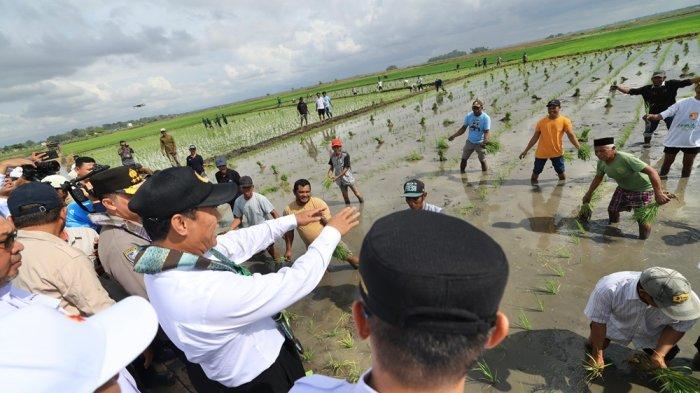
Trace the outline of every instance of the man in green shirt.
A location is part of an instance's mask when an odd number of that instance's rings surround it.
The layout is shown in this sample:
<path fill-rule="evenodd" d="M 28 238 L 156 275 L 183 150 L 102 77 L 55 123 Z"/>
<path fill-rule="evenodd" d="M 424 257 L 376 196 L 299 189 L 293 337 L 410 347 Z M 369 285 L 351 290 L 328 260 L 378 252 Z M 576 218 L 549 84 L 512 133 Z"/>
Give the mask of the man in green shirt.
<path fill-rule="evenodd" d="M 583 203 L 589 203 L 595 190 L 603 182 L 605 174 L 616 181 L 618 186 L 612 197 L 608 209 L 610 224 L 619 222 L 620 212 L 640 208 L 652 202 L 653 198 L 660 205 L 667 203 L 671 199 L 662 191 L 660 178 L 656 170 L 631 154 L 617 151 L 614 144 L 614 137 L 594 139 L 594 147 L 595 153 L 599 160 L 597 165 L 596 174 L 587 192 L 583 198 Z M 639 226 L 639 239 L 647 239 L 651 232 L 651 223 L 638 222 Z"/>

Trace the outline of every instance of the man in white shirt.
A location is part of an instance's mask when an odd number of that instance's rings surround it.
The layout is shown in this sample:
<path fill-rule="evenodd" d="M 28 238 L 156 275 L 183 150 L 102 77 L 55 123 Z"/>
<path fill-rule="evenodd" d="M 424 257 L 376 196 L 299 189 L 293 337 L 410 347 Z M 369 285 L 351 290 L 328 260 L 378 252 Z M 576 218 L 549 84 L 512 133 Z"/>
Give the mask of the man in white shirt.
<path fill-rule="evenodd" d="M 426 202 L 427 193 L 425 190 L 425 186 L 423 182 L 417 179 L 411 179 L 404 184 L 402 197 L 403 196 L 410 210 L 422 210 L 440 213 L 442 212 L 442 208 Z"/>
<path fill-rule="evenodd" d="M 653 267 L 640 272 L 623 271 L 611 274 L 600 279 L 589 299 L 584 312 L 591 322 L 588 346 L 593 361 L 600 365 L 604 364 L 604 350 L 612 340 L 626 346 L 631 342 L 649 355 L 652 362 L 658 367 L 666 368 L 666 362 L 675 357 L 679 350 L 676 344 L 700 317 L 700 299 L 691 289 L 691 285 L 681 274 L 674 270 L 660 267 Z"/>
<path fill-rule="evenodd" d="M 371 368 L 364 373 L 356 384 L 320 375 L 305 377 L 293 386 L 291 393 L 355 392 L 372 393 L 380 392 L 461 393 L 465 391 L 466 374 L 483 351 L 496 346 L 507 336 L 509 319 L 498 309 L 508 277 L 508 262 L 502 248 L 489 236 L 461 219 L 429 212 L 404 210 L 384 217 L 376 221 L 364 239 L 361 253 L 359 297 L 352 305 L 352 314 L 360 339 L 369 339 L 372 351 Z"/>
<path fill-rule="evenodd" d="M 129 203 L 129 209 L 140 215 L 153 245 L 142 249 L 136 257 L 135 271 L 144 273 L 147 294 L 158 315 L 161 326 L 170 339 L 188 358 L 187 370 L 194 387 L 200 392 L 218 391 L 245 392 L 285 392 L 305 373 L 298 352 L 298 344 L 278 314 L 311 292 L 321 280 L 341 236 L 358 224 L 359 213 L 348 207 L 331 219 L 318 237 L 293 265 L 267 275 L 253 274 L 239 265 L 296 227 L 320 220 L 321 209 L 303 212 L 215 236 L 220 216 L 216 206 L 228 203 L 238 188 L 234 183 L 213 184 L 188 168 L 176 167 L 160 171 L 148 179 Z"/>
<path fill-rule="evenodd" d="M 316 107 L 319 118 L 319 121 L 323 121 L 325 118 L 325 101 L 323 97 L 322 97 L 320 93 L 317 93 L 316 96 L 317 98 L 315 102 Z"/>
<path fill-rule="evenodd" d="M 671 117 L 673 118 L 669 131 L 664 142 L 664 160 L 659 173 L 662 179 L 667 177 L 670 168 L 674 161 L 678 152 L 683 152 L 683 163 L 681 177 L 686 178 L 690 176 L 696 155 L 700 152 L 700 82 L 694 82 L 695 96 L 686 98 L 675 103 L 659 114 L 648 114 L 643 117 L 650 121 L 659 121 Z"/>

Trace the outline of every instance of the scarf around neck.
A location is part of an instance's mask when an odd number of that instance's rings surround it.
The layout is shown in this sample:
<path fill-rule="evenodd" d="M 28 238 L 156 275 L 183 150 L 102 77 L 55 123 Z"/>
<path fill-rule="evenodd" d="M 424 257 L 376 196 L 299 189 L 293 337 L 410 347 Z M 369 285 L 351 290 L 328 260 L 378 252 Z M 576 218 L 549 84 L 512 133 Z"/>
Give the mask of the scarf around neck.
<path fill-rule="evenodd" d="M 228 271 L 245 276 L 250 276 L 251 272 L 246 268 L 237 264 L 223 255 L 218 251 L 212 248 L 209 252 L 219 260 L 209 259 L 205 257 L 182 251 L 174 250 L 152 245 L 141 248 L 135 258 L 135 264 L 134 269 L 137 273 L 154 274 L 173 269 L 188 271 L 186 270 L 195 271 L 207 270 L 220 271 Z"/>

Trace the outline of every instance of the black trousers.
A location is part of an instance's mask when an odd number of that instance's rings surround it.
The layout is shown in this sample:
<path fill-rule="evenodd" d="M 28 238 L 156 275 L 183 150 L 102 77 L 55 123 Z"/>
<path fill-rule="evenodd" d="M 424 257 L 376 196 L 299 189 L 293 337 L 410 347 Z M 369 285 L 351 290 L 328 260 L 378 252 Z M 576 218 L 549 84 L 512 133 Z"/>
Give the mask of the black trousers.
<path fill-rule="evenodd" d="M 210 380 L 203 371 L 200 365 L 189 362 L 186 362 L 186 367 L 191 383 L 198 393 L 228 393 L 232 392 L 241 393 L 285 393 L 289 391 L 296 380 L 306 375 L 300 357 L 294 348 L 286 342 L 282 346 L 280 353 L 274 363 L 253 380 L 237 387 L 227 387 L 218 382 Z"/>

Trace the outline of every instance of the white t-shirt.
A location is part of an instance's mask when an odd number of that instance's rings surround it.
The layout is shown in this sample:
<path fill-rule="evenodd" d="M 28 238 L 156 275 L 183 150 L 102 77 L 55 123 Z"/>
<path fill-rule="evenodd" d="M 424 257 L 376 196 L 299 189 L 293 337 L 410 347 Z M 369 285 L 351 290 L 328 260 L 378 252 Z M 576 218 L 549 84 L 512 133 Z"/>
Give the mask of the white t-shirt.
<path fill-rule="evenodd" d="M 274 210 L 274 206 L 272 204 L 264 195 L 254 192 L 250 199 L 246 200 L 243 195 L 240 196 L 235 200 L 232 212 L 234 216 L 242 219 L 241 226 L 243 228 L 259 224 L 265 221 L 271 217 L 270 213 Z"/>
<path fill-rule="evenodd" d="M 671 126 L 664 142 L 664 146 L 669 147 L 677 147 L 681 148 L 688 147 L 700 147 L 700 101 L 694 97 L 690 97 L 681 100 L 672 105 L 660 114 L 664 118 L 674 116 Z"/>
<path fill-rule="evenodd" d="M 317 111 L 318 110 L 323 109 L 325 109 L 324 101 L 323 97 L 319 97 L 315 102 Z"/>

